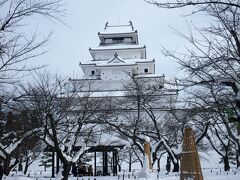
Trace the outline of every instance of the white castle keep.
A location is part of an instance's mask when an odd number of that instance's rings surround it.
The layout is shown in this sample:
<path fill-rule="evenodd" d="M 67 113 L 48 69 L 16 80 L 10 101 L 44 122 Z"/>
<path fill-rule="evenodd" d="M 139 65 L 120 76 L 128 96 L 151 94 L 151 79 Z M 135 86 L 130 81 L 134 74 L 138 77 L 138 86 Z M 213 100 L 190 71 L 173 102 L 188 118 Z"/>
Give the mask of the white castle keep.
<path fill-rule="evenodd" d="M 126 25 L 111 25 L 107 22 L 103 31 L 97 33 L 100 40 L 100 45 L 94 48 L 88 48 L 93 60 L 80 62 L 79 64 L 84 74 L 83 79 L 70 79 L 73 86 L 73 91 L 86 92 L 92 92 L 92 97 L 112 96 L 122 97 L 126 96 L 126 90 L 124 85 L 134 79 L 141 79 L 145 81 L 145 86 L 148 88 L 162 89 L 161 96 L 164 96 L 164 100 L 171 98 L 175 99 L 177 94 L 175 89 L 164 90 L 164 75 L 155 75 L 155 59 L 147 59 L 146 50 L 146 45 L 140 45 L 138 39 L 138 32 L 134 28 L 131 21 Z M 162 100 L 162 105 L 167 103 L 163 103 L 163 97 Z"/>

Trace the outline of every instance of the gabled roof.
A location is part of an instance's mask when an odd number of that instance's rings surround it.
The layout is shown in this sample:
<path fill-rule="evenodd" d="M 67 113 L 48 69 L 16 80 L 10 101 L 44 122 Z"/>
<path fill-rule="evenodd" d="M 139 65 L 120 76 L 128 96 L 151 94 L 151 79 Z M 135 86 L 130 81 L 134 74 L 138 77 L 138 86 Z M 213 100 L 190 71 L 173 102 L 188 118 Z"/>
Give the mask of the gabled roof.
<path fill-rule="evenodd" d="M 125 61 L 119 57 L 117 53 L 115 53 L 114 56 L 115 57 L 106 64 L 115 63 L 125 63 Z"/>
<path fill-rule="evenodd" d="M 119 64 L 122 63 L 128 64 L 128 63 L 132 64 L 147 63 L 151 63 L 156 61 L 153 59 L 134 59 L 136 58 L 132 59 L 124 59 L 124 60 L 118 56 L 118 57 L 120 60 L 119 59 Z M 115 56 L 113 59 L 109 60 L 97 60 L 99 61 L 94 60 L 82 62 L 79 63 L 80 67 L 82 65 L 105 65 L 109 63 L 113 60 L 114 60 Z M 124 62 L 121 62 L 122 61 Z"/>

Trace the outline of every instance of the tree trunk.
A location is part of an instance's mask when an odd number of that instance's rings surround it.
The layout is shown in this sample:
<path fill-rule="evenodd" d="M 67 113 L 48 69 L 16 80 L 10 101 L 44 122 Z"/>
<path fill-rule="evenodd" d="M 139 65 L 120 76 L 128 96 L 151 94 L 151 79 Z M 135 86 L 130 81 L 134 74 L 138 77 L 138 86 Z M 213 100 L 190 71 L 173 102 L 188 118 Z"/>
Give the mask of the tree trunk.
<path fill-rule="evenodd" d="M 121 172 L 121 165 L 119 163 L 119 157 L 118 154 L 116 159 L 117 159 L 118 172 Z"/>
<path fill-rule="evenodd" d="M 168 155 L 166 169 L 169 173 L 170 171 L 171 165 L 171 161 L 173 164 L 173 168 L 172 172 L 179 172 L 180 167 L 179 166 L 179 157 L 178 156 L 174 154 L 168 153 Z M 174 159 L 177 161 L 176 163 L 174 160 Z M 169 171 L 168 170 L 169 168 Z"/>
<path fill-rule="evenodd" d="M 230 170 L 229 159 L 227 155 L 223 157 L 224 163 L 224 169 L 225 171 L 229 171 Z"/>
<path fill-rule="evenodd" d="M 26 160 L 24 171 L 25 176 L 26 175 L 29 165 L 29 157 L 27 157 Z"/>
<path fill-rule="evenodd" d="M 166 171 L 169 172 L 170 172 L 171 168 L 171 160 L 169 156 L 167 158 Z"/>
<path fill-rule="evenodd" d="M 10 174 L 11 170 L 11 168 L 9 168 L 9 165 L 4 163 L 4 166 L 3 171 L 4 175 L 8 176 Z"/>
<path fill-rule="evenodd" d="M 157 163 L 157 168 L 159 169 L 157 169 L 159 173 L 160 171 L 160 158 L 158 158 Z"/>
<path fill-rule="evenodd" d="M 171 172 L 179 172 L 179 162 L 177 160 L 176 164 L 173 160 L 173 171 Z"/>
<path fill-rule="evenodd" d="M 132 160 L 132 153 L 129 153 L 129 172 L 131 172 L 131 168 Z"/>
<path fill-rule="evenodd" d="M 71 169 L 72 165 L 72 163 L 66 162 L 64 162 L 63 165 L 63 169 L 62 174 L 63 176 L 62 180 L 68 180 L 69 173 Z"/>
<path fill-rule="evenodd" d="M 237 168 L 240 167 L 240 157 L 239 157 L 240 156 L 240 149 L 236 152 L 236 165 L 237 165 Z M 239 147 L 240 148 L 240 147 Z"/>
<path fill-rule="evenodd" d="M 118 162 L 117 167 L 118 165 L 118 172 L 121 172 L 121 166 Z"/>
<path fill-rule="evenodd" d="M 156 161 L 157 159 L 158 161 L 157 155 L 154 151 L 152 154 L 152 167 Z"/>
<path fill-rule="evenodd" d="M 237 168 L 240 167 L 240 144 L 238 144 L 238 148 L 236 158 L 237 164 L 236 162 Z M 238 130 L 237 128 L 238 132 L 238 136 L 240 136 L 240 122 L 238 122 L 237 126 Z M 240 109 L 240 108 L 239 107 L 239 109 Z"/>
<path fill-rule="evenodd" d="M 8 176 L 13 168 L 17 165 L 18 161 L 16 158 L 15 161 L 11 166 L 11 158 L 9 155 L 4 161 L 3 173 L 7 176 Z"/>

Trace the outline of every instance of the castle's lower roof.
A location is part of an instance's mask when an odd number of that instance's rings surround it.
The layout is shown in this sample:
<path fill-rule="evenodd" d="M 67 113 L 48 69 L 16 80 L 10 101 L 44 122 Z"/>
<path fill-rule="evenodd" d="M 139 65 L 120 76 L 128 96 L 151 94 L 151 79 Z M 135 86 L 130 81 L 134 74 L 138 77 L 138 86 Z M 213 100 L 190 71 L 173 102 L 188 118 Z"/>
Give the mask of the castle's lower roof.
<path fill-rule="evenodd" d="M 85 63 L 79 63 L 82 65 L 95 65 L 100 66 L 109 65 L 113 64 L 111 65 L 120 65 L 120 63 L 115 63 L 109 63 L 110 60 L 108 59 L 106 60 L 94 60 L 83 62 Z M 155 61 L 152 59 L 122 59 L 124 62 L 121 63 L 122 64 L 124 65 L 131 64 L 146 63 L 153 62 Z"/>
<path fill-rule="evenodd" d="M 90 48 L 90 51 L 106 50 L 114 50 L 118 49 L 116 50 L 132 49 L 142 49 L 147 47 L 143 45 L 127 44 L 115 44 L 113 45 L 102 45 L 94 48 Z"/>

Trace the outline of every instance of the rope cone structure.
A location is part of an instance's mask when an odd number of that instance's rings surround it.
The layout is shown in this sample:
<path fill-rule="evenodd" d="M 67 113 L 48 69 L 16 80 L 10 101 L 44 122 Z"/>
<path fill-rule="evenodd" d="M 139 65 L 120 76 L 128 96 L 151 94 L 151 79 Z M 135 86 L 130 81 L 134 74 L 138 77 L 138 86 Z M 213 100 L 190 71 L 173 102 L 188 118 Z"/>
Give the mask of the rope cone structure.
<path fill-rule="evenodd" d="M 196 147 L 195 138 L 193 134 L 193 130 L 189 127 L 188 127 L 186 128 L 185 128 L 183 144 L 183 150 L 182 155 L 181 166 L 180 170 L 181 170 L 180 176 L 180 180 L 203 180 L 203 177 L 200 162 L 198 152 Z"/>

